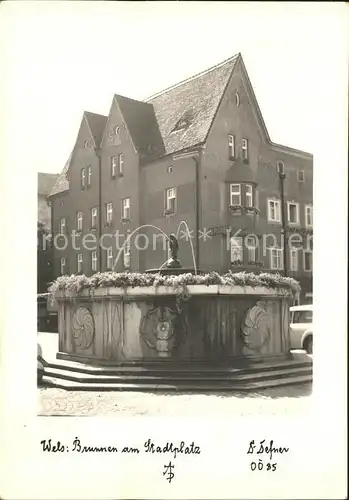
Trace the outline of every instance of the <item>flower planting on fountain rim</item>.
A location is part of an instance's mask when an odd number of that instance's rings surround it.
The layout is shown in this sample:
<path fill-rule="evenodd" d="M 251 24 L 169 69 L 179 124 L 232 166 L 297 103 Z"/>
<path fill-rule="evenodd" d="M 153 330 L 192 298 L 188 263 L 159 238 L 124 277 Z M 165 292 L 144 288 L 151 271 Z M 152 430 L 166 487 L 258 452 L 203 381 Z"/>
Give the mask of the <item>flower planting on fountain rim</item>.
<path fill-rule="evenodd" d="M 172 287 L 178 296 L 188 299 L 189 295 L 187 288 L 188 285 L 221 285 L 247 287 L 264 287 L 272 289 L 284 289 L 296 294 L 300 291 L 300 285 L 295 279 L 288 277 L 281 276 L 280 274 L 262 273 L 256 274 L 243 271 L 236 273 L 230 272 L 224 274 L 220 274 L 216 272 L 212 272 L 205 274 L 197 275 L 189 273 L 177 275 L 162 275 L 159 273 L 150 274 L 152 273 L 128 272 L 121 273 L 113 272 L 99 272 L 90 277 L 83 275 L 60 276 L 50 285 L 49 292 L 54 295 L 58 292 L 67 291 L 79 294 L 83 289 L 88 289 L 92 292 L 98 288 L 114 287 L 118 288 L 137 287 L 155 287 L 159 286 Z"/>

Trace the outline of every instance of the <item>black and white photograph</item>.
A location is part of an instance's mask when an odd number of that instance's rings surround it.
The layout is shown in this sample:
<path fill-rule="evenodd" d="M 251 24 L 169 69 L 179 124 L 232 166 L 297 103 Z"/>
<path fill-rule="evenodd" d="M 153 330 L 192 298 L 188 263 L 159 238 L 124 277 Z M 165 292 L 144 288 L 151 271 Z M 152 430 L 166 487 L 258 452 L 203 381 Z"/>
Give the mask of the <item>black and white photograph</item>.
<path fill-rule="evenodd" d="M 345 381 L 346 360 L 345 295 L 346 204 L 347 76 L 345 68 L 348 12 L 346 4 L 250 2 L 27 2 L 5 2 L 0 7 L 0 22 L 4 24 L 5 112 L 14 117 L 5 126 L 6 197 L 17 210 L 11 214 L 9 241 L 20 238 L 19 248 L 9 250 L 13 264 L 6 264 L 6 315 L 3 356 L 10 373 L 27 380 L 28 389 L 21 388 L 10 410 L 23 417 L 30 406 L 36 431 L 36 460 L 44 461 L 47 479 L 64 456 L 83 471 L 82 452 L 91 460 L 118 460 L 128 475 L 140 463 L 139 485 L 115 480 L 110 498 L 189 498 L 241 498 L 244 481 L 255 482 L 245 497 L 316 498 L 336 498 L 345 482 L 341 470 L 328 465 L 330 450 L 323 465 L 301 465 L 320 458 L 314 423 L 319 413 L 338 433 L 344 421 Z M 233 478 L 218 479 L 226 468 L 227 452 L 199 438 L 179 438 L 182 418 L 199 431 L 202 418 L 222 437 L 234 430 L 223 446 L 238 448 L 232 459 L 242 470 L 237 492 L 232 491 Z M 99 490 L 80 478 L 48 494 L 68 498 L 106 498 L 110 477 Z M 128 441 L 118 445 L 108 429 L 120 429 L 128 419 L 141 446 Z M 12 482 L 8 498 L 48 498 L 47 488 L 16 489 Z M 335 462 L 344 467 L 343 445 L 327 436 L 337 451 Z M 206 475 L 201 487 L 184 488 L 191 475 Z M 312 484 L 323 466 L 327 487 Z M 286 477 L 294 476 L 300 467 L 299 485 L 283 484 Z M 344 412 L 335 425 L 333 397 Z M 141 490 L 149 467 L 153 489 Z M 146 431 L 144 417 L 153 417 L 154 433 Z M 167 438 L 157 438 L 156 429 L 162 434 L 170 421 Z M 211 432 L 200 429 L 207 441 Z M 341 241 L 333 243 L 333 230 Z M 332 395 L 325 402 L 324 389 Z M 6 402 L 12 390 L 4 390 Z"/>

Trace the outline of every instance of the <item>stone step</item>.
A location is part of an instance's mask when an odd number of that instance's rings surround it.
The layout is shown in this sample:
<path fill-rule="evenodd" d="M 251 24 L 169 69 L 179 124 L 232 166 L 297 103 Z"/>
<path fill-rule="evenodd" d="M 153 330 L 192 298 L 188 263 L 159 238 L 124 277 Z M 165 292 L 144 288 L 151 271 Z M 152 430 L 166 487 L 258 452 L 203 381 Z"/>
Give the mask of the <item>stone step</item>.
<path fill-rule="evenodd" d="M 130 374 L 105 375 L 85 373 L 75 373 L 66 370 L 50 368 L 45 368 L 45 377 L 57 378 L 74 381 L 82 383 L 97 383 L 110 384 L 123 382 L 124 383 L 130 383 L 134 382 L 138 384 L 170 382 L 183 385 L 194 382 L 200 384 L 211 382 L 217 383 L 226 382 L 242 383 L 249 380 L 254 381 L 273 378 L 282 378 L 297 375 L 305 375 L 312 374 L 312 367 L 298 367 L 288 366 L 287 369 L 277 369 L 261 372 L 260 370 L 248 373 L 241 371 L 221 373 L 210 373 L 209 371 L 202 373 L 182 373 L 178 372 L 164 375 L 148 371 L 146 374 Z"/>
<path fill-rule="evenodd" d="M 252 391 L 256 392 L 261 390 L 291 385 L 312 383 L 312 375 L 298 375 L 285 378 L 250 382 L 241 385 L 237 384 L 233 381 L 229 383 L 213 383 L 211 381 L 201 385 L 194 382 L 189 383 L 185 387 L 171 384 L 167 381 L 160 384 L 137 384 L 114 383 L 110 384 L 96 383 L 90 383 L 84 384 L 79 382 L 54 378 L 49 378 L 45 383 L 46 386 L 68 390 L 81 391 L 93 391 L 97 392 L 104 391 L 123 391 L 166 392 L 185 391 L 186 393 L 193 392 L 203 392 L 207 393 L 212 392 L 247 392 Z"/>
<path fill-rule="evenodd" d="M 61 360 L 57 363 L 48 363 L 48 368 L 51 369 L 71 371 L 77 373 L 96 375 L 107 375 L 111 376 L 122 375 L 141 375 L 150 374 L 168 376 L 173 373 L 177 375 L 184 376 L 191 374 L 204 375 L 208 373 L 212 374 L 222 375 L 238 373 L 252 373 L 257 370 L 261 372 L 277 369 L 287 369 L 291 366 L 295 368 L 312 366 L 312 361 L 309 359 L 281 360 L 283 361 L 266 362 L 263 364 L 254 362 L 252 363 L 246 362 L 237 366 L 233 361 L 230 365 L 225 366 L 212 364 L 207 362 L 199 364 L 198 362 L 187 365 L 180 362 L 176 363 L 167 363 L 167 362 L 145 365 L 119 365 L 111 367 L 87 365 L 74 362 L 69 362 Z"/>

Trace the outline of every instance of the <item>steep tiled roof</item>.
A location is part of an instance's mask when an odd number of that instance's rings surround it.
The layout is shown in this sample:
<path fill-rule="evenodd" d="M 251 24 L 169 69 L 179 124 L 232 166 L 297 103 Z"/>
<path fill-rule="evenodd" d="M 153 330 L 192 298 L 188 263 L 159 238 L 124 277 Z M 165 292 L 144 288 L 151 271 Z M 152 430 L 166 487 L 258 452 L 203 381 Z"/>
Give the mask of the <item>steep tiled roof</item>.
<path fill-rule="evenodd" d="M 155 113 L 167 154 L 191 147 L 204 142 L 231 74 L 235 66 L 238 54 L 220 64 L 145 100 L 154 106 Z"/>
<path fill-rule="evenodd" d="M 51 191 L 49 196 L 52 196 L 63 192 L 69 190 L 69 181 L 67 176 L 68 174 L 69 169 L 72 156 L 72 153 L 71 153 L 61 173 L 58 177 Z"/>
<path fill-rule="evenodd" d="M 107 117 L 103 115 L 98 114 L 86 111 L 85 110 L 84 114 L 88 122 L 90 129 L 95 141 L 97 147 L 100 147 L 100 145 L 105 126 L 107 121 Z"/>
<path fill-rule="evenodd" d="M 140 156 L 141 161 L 150 160 L 165 154 L 165 150 L 163 142 L 156 119 L 153 106 L 151 104 L 135 100 L 119 95 L 114 95 L 119 106 L 136 149 Z"/>
<path fill-rule="evenodd" d="M 38 173 L 38 194 L 45 195 L 43 196 L 48 196 L 50 193 L 53 186 L 57 180 L 59 176 L 59 174 L 44 173 Z"/>

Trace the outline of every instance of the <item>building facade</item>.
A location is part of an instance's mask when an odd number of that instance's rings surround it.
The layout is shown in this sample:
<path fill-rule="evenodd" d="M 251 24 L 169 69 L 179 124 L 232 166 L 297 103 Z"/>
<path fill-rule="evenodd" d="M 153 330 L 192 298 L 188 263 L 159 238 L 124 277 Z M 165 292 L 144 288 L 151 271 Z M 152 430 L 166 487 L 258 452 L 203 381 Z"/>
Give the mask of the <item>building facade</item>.
<path fill-rule="evenodd" d="M 48 197 L 52 189 L 58 178 L 58 174 L 38 173 L 38 204 L 37 227 L 37 293 L 45 293 L 47 290 L 48 283 L 54 279 L 53 257 L 51 243 L 48 237 L 51 229 L 51 211 L 50 204 L 48 201 Z"/>
<path fill-rule="evenodd" d="M 43 173 L 39 172 L 38 175 L 38 221 L 42 222 L 47 228 L 51 228 L 51 210 L 49 205 L 48 198 L 59 176 L 58 174 Z"/>
<path fill-rule="evenodd" d="M 73 151 L 50 195 L 53 226 L 55 275 L 78 273 L 90 274 L 110 269 L 140 271 L 160 267 L 168 258 L 168 246 L 160 230 L 167 234 L 178 232 L 180 247 L 179 259 L 184 267 L 193 268 L 193 256 L 197 267 L 205 271 L 220 271 L 284 272 L 300 281 L 304 298 L 312 292 L 312 213 L 313 158 L 311 154 L 273 143 L 269 136 L 241 55 L 229 59 L 142 102 L 115 95 L 108 116 L 84 113 Z M 282 251 L 286 240 L 286 260 Z M 280 180 L 279 172 L 284 174 L 284 180 Z"/>

